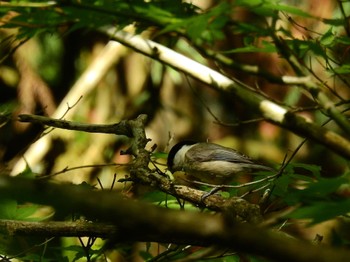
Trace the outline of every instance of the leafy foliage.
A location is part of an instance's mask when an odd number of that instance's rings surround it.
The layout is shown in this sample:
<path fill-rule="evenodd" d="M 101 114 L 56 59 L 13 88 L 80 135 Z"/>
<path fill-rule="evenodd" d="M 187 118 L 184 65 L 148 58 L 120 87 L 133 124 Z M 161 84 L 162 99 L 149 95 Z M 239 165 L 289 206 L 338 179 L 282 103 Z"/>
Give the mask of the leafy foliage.
<path fill-rule="evenodd" d="M 349 77 L 350 69 L 349 55 L 350 33 L 345 5 L 340 1 L 335 13 L 343 15 L 335 18 L 324 18 L 302 7 L 292 6 L 289 1 L 269 0 L 252 0 L 220 1 L 208 7 L 202 7 L 180 0 L 131 0 L 67 0 L 54 2 L 42 1 L 17 1 L 1 2 L 0 15 L 4 17 L 1 23 L 1 30 L 9 30 L 13 38 L 5 34 L 1 42 L 5 51 L 1 51 L 1 55 L 6 58 L 9 49 L 14 52 L 23 42 L 36 37 L 58 35 L 62 38 L 83 32 L 80 36 L 92 31 L 98 31 L 107 26 L 114 26 L 117 30 L 133 25 L 137 34 L 146 31 L 156 40 L 178 50 L 180 45 L 192 47 L 184 51 L 190 56 L 203 58 L 229 76 L 249 75 L 247 82 L 257 84 L 256 93 L 278 103 L 295 112 L 302 112 L 315 119 L 329 120 L 339 124 L 339 118 L 332 116 L 333 108 L 339 109 L 342 117 L 348 118 Z M 341 217 L 346 217 L 350 211 L 350 201 L 348 197 L 349 174 L 345 172 L 347 164 L 339 161 L 342 171 L 339 176 L 324 178 L 319 165 L 287 163 L 280 174 L 264 173 L 254 175 L 251 181 L 236 182 L 219 194 L 225 198 L 242 197 L 267 208 L 263 213 L 277 201 L 277 210 L 292 209 L 278 218 L 274 228 L 284 227 L 284 221 L 307 220 L 311 225 Z M 238 261 L 240 255 L 191 247 L 157 244 L 159 253 L 154 252 L 154 244 L 146 243 L 144 249 L 133 251 L 131 246 L 115 245 L 117 251 L 125 257 L 134 256 L 133 252 L 145 260 L 184 259 L 194 257 L 215 259 L 219 261 Z M 198 212 L 198 207 L 168 194 L 152 189 L 137 188 L 134 192 L 126 186 L 125 195 L 134 195 L 150 203 L 166 208 Z M 13 199 L 1 199 L 0 204 L 0 218 L 23 221 L 38 221 L 48 219 L 47 215 L 36 217 L 41 207 L 28 203 L 20 203 Z M 86 245 L 80 238 L 80 246 L 73 243 L 64 246 L 54 245 L 59 258 L 74 261 L 85 258 L 91 260 L 102 256 L 104 249 L 95 242 L 96 238 L 89 238 Z M 159 98 L 158 89 L 154 88 L 150 91 L 145 88 L 154 85 L 156 77 L 161 85 L 168 78 L 153 72 L 142 89 L 142 94 L 127 101 L 125 105 L 166 105 L 165 101 L 153 101 Z M 54 83 L 61 71 L 55 63 L 65 58 L 54 53 L 64 52 L 64 43 L 57 39 L 56 45 L 41 62 L 46 78 Z M 162 166 L 167 155 L 161 151 L 152 154 L 152 167 L 165 176 L 169 175 Z M 46 255 L 28 249 L 25 259 L 36 261 L 54 261 L 55 255 Z M 289 148 L 288 135 L 279 135 L 281 147 Z M 37 175 L 28 167 L 20 176 L 35 179 Z M 238 119 L 252 116 L 250 109 L 237 112 Z M 259 88 L 265 83 L 278 85 L 270 95 L 268 88 Z M 13 102 L 1 101 L 0 108 L 7 112 Z M 115 147 L 103 152 L 111 161 Z M 240 141 L 252 130 L 242 127 Z M 80 185 L 96 191 L 96 184 L 91 185 L 86 182 Z M 324 103 L 318 96 L 319 92 L 331 98 Z M 89 138 L 84 136 L 84 140 L 76 139 L 84 147 Z M 209 186 L 195 185 L 193 187 L 209 190 Z M 230 117 L 236 117 L 231 107 L 236 105 L 230 104 Z M 258 203 L 266 192 L 266 203 Z M 197 119 L 206 119 L 206 115 L 196 114 Z M 285 76 L 293 77 L 293 83 L 286 81 Z M 271 58 L 268 63 L 260 59 L 265 56 Z M 70 257 L 62 255 L 66 252 L 74 254 Z M 2 248 L 1 253 L 12 253 Z M 213 108 L 222 108 L 213 102 Z M 129 92 L 123 89 L 119 95 Z M 248 258 L 253 262 L 261 259 Z M 200 133 L 197 128 L 192 134 Z M 126 184 L 128 177 L 121 181 Z M 159 74 L 168 71 L 164 68 Z M 45 49 L 50 44 L 43 44 Z"/>

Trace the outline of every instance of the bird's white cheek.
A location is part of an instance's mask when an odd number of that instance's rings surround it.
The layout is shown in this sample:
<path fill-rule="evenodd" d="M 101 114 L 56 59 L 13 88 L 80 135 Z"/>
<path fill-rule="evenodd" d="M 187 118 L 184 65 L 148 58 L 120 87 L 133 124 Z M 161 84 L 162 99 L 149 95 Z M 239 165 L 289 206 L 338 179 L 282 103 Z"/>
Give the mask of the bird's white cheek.
<path fill-rule="evenodd" d="M 183 146 L 176 154 L 173 160 L 174 165 L 173 166 L 174 170 L 178 170 L 179 171 L 184 169 L 186 154 L 188 151 L 192 146 Z"/>
<path fill-rule="evenodd" d="M 173 163 L 174 163 L 173 166 L 174 170 L 178 170 L 176 171 L 182 170 L 183 166 L 183 156 L 181 155 L 177 155 L 179 154 L 178 152 L 174 158 Z"/>

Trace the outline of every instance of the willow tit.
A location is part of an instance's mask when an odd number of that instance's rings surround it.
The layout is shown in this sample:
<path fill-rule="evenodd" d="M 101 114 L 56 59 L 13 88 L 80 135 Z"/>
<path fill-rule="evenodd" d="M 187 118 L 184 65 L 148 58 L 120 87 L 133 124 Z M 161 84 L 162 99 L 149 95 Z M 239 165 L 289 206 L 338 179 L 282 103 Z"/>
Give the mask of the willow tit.
<path fill-rule="evenodd" d="M 275 171 L 275 170 L 267 166 L 256 163 L 248 157 L 230 148 L 211 143 L 198 143 L 190 141 L 182 141 L 172 147 L 168 155 L 167 164 L 169 170 L 173 173 L 176 171 L 182 171 L 196 180 L 207 183 L 219 185 L 220 184 L 225 184 L 232 181 L 236 175 L 247 173 L 252 173 L 256 171 Z"/>

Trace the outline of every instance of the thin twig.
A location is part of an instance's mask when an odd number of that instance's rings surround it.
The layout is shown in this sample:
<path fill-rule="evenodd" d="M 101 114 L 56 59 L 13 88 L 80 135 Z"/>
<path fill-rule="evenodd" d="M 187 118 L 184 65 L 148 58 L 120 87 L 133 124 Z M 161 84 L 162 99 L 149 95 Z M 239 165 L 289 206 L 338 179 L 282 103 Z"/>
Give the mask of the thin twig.
<path fill-rule="evenodd" d="M 85 165 L 73 167 L 69 168 L 68 166 L 64 168 L 60 171 L 47 175 L 41 174 L 43 175 L 39 175 L 35 178 L 40 179 L 48 179 L 61 174 L 71 171 L 79 169 L 88 168 L 99 168 L 111 166 L 115 166 L 117 168 L 123 166 L 127 166 L 130 164 L 122 164 L 112 163 L 110 164 L 99 164 Z"/>
<path fill-rule="evenodd" d="M 132 136 L 130 128 L 128 126 L 127 121 L 122 121 L 118 123 L 114 124 L 90 124 L 80 123 L 69 121 L 57 119 L 49 118 L 44 116 L 32 115 L 22 114 L 18 116 L 20 122 L 29 122 L 58 128 L 70 130 L 81 131 L 93 133 L 97 133 L 114 134 L 119 135 Z"/>

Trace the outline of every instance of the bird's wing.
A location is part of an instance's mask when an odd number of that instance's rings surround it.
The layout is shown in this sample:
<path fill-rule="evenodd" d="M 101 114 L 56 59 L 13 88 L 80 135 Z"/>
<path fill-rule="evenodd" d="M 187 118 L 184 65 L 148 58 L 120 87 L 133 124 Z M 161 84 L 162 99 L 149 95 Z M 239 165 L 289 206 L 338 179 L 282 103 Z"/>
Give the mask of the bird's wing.
<path fill-rule="evenodd" d="M 239 163 L 243 166 L 247 168 L 256 169 L 269 170 L 273 170 L 273 169 L 264 165 L 259 164 L 255 162 L 247 156 L 244 155 L 233 149 L 214 144 L 208 143 L 207 142 L 205 151 L 200 150 L 200 147 L 194 147 L 189 150 L 186 155 L 187 161 L 194 162 L 192 163 L 199 162 L 221 161 L 225 161 L 233 163 Z"/>
<path fill-rule="evenodd" d="M 230 148 L 224 147 L 219 145 L 208 143 L 207 142 L 205 146 L 206 150 L 202 151 L 199 147 L 194 147 L 190 149 L 186 155 L 187 159 L 193 161 L 205 162 L 210 161 L 216 161 L 221 160 L 223 161 L 234 162 L 253 163 L 251 159 L 248 157 Z"/>

